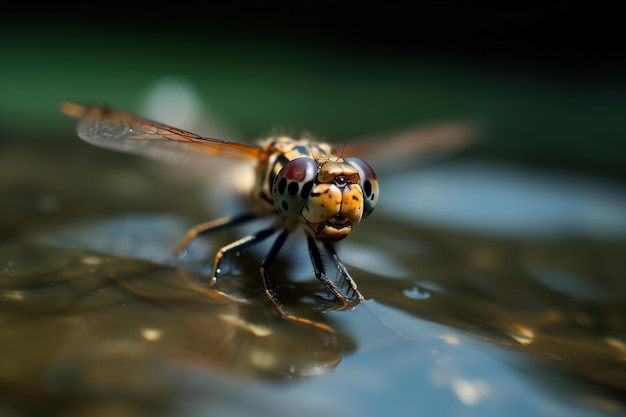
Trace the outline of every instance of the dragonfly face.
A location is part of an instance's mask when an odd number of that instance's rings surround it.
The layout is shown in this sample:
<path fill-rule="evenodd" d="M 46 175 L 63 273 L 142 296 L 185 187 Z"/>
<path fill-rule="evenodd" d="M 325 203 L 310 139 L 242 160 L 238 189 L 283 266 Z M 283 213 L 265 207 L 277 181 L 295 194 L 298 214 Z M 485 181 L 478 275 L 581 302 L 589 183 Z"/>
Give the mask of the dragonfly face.
<path fill-rule="evenodd" d="M 378 182 L 372 169 L 364 162 L 357 158 L 344 159 L 327 153 L 326 146 L 311 143 L 307 141 L 294 141 L 288 138 L 281 138 L 277 140 L 270 139 L 268 147 L 276 149 L 277 154 L 266 167 L 270 175 L 260 175 L 261 180 L 266 182 L 258 185 L 264 198 L 272 201 L 279 213 L 288 217 L 297 217 L 307 233 L 318 240 L 335 241 L 343 239 L 351 232 L 353 227 L 372 212 L 378 199 Z"/>
<path fill-rule="evenodd" d="M 340 240 L 346 237 L 363 216 L 363 194 L 358 173 L 354 167 L 338 160 L 327 160 L 320 163 L 320 168 L 317 176 L 317 180 L 313 186 L 300 216 L 301 222 L 307 231 L 320 240 Z"/>

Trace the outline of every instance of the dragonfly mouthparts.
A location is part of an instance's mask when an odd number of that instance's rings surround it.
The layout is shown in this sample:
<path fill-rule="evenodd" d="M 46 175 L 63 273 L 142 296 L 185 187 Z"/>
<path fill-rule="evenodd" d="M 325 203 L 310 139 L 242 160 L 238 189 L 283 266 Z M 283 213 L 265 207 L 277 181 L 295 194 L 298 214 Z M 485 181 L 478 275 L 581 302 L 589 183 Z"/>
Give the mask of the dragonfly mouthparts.
<path fill-rule="evenodd" d="M 352 230 L 352 223 L 345 221 L 339 224 L 336 223 L 331 220 L 323 223 L 320 223 L 315 234 L 315 237 L 321 240 L 331 241 L 335 241 L 344 239 Z"/>

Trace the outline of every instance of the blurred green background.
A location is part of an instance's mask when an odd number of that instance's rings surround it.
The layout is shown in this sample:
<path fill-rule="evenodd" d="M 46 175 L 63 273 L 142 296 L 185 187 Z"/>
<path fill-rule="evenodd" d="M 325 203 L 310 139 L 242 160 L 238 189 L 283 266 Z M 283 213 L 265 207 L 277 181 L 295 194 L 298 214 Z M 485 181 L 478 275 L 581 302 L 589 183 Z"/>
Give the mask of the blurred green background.
<path fill-rule="evenodd" d="M 208 10 L 169 5 L 133 12 L 118 4 L 87 6 L 74 10 L 7 10 L 0 18 L 0 143 L 57 147 L 76 140 L 72 122 L 58 112 L 60 101 L 105 102 L 131 112 L 140 112 L 146 96 L 163 77 L 177 76 L 195 90 L 205 112 L 235 128 L 241 136 L 255 140 L 278 126 L 294 132 L 307 131 L 338 141 L 422 123 L 464 119 L 476 119 L 485 129 L 482 144 L 469 152 L 481 157 L 592 173 L 625 180 L 626 76 L 616 13 L 611 10 L 576 9 L 560 1 L 534 7 L 517 1 L 498 6 L 487 2 L 429 2 L 408 6 L 392 3 L 374 8 L 318 4 L 277 7 L 206 4 Z"/>

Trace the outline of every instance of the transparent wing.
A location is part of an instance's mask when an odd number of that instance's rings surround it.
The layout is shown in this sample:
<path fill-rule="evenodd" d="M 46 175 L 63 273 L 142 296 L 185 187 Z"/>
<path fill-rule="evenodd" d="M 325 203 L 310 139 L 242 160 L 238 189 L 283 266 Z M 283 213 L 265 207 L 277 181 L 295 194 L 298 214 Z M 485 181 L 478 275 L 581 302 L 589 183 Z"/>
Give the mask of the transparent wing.
<path fill-rule="evenodd" d="M 84 106 L 72 103 L 63 103 L 60 110 L 66 114 L 80 119 L 77 128 L 78 136 L 85 141 L 94 145 L 126 152 L 139 153 L 159 159 L 177 159 L 176 154 L 185 153 L 200 154 L 240 159 L 251 159 L 258 158 L 265 150 L 260 146 L 204 137 L 190 132 L 138 117 L 100 105 Z"/>
<path fill-rule="evenodd" d="M 344 157 L 353 156 L 358 157 L 375 167 L 377 172 L 394 170 L 417 164 L 426 160 L 444 156 L 467 147 L 478 139 L 480 130 L 475 122 L 451 122 L 427 126 L 422 126 L 385 134 L 378 134 L 357 139 L 348 142 L 343 150 L 339 149 L 339 153 Z"/>

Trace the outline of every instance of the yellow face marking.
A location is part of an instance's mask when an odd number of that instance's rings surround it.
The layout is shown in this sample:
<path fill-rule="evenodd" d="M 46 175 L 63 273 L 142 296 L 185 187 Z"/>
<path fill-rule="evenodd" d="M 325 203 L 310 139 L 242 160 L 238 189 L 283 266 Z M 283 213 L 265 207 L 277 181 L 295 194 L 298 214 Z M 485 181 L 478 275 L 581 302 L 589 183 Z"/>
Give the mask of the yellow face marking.
<path fill-rule="evenodd" d="M 357 169 L 338 158 L 333 160 L 324 160 L 316 179 L 318 184 L 313 187 L 307 202 L 302 211 L 300 217 L 306 231 L 319 239 L 332 240 L 339 240 L 345 238 L 351 231 L 353 226 L 361 220 L 363 213 L 363 191 L 359 183 L 359 175 Z"/>
<path fill-rule="evenodd" d="M 332 184 L 317 184 L 312 190 L 309 199 L 307 203 L 302 211 L 302 215 L 307 222 L 314 223 L 325 221 L 333 217 L 339 213 L 341 207 L 342 197 L 342 191 L 336 186 Z"/>
<path fill-rule="evenodd" d="M 363 212 L 363 194 L 359 184 L 354 184 L 345 188 L 342 194 L 342 200 L 340 213 L 347 221 L 353 224 L 357 224 L 361 220 Z"/>
<path fill-rule="evenodd" d="M 330 160 L 326 160 L 321 167 L 317 178 L 320 183 L 330 183 L 338 176 L 344 176 L 348 179 L 350 183 L 358 183 L 359 178 L 357 169 L 354 167 L 346 163 Z"/>

